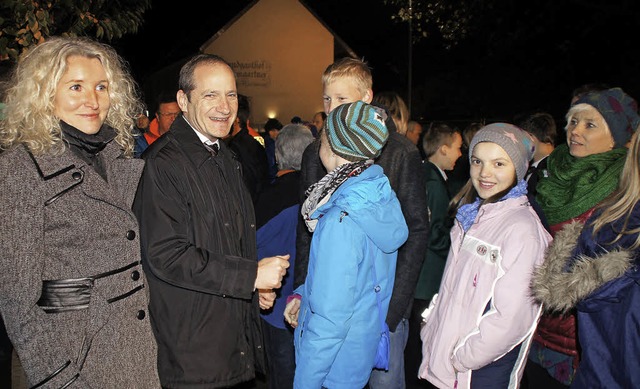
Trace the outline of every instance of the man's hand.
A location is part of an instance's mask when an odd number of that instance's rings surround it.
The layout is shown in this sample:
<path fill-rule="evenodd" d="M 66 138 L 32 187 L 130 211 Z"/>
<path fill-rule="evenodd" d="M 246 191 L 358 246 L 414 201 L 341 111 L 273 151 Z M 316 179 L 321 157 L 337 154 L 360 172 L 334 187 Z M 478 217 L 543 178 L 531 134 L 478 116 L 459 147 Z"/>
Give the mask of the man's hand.
<path fill-rule="evenodd" d="M 272 257 L 268 257 L 261 259 L 258 263 L 257 275 L 254 288 L 259 289 L 276 289 L 280 287 L 282 278 L 286 273 L 287 268 L 290 266 L 289 262 L 290 254 L 285 255 L 280 255 Z"/>
<path fill-rule="evenodd" d="M 300 299 L 294 297 L 287 305 L 285 308 L 284 313 L 285 320 L 292 326 L 290 327 L 296 328 L 298 324 L 298 318 L 300 307 Z"/>
<path fill-rule="evenodd" d="M 273 290 L 267 289 L 259 289 L 259 304 L 261 309 L 266 310 L 272 307 L 274 303 L 276 298 L 276 294 Z"/>

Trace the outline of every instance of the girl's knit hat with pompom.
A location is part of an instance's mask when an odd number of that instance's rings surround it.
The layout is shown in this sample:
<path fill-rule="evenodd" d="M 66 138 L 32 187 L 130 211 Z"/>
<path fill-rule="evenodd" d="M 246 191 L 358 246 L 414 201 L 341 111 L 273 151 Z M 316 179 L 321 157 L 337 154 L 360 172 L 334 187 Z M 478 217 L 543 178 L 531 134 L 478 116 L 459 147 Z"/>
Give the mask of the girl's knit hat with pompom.
<path fill-rule="evenodd" d="M 505 123 L 492 123 L 480 129 L 474 136 L 470 144 L 469 151 L 470 149 L 469 157 L 471 161 L 473 151 L 476 145 L 481 142 L 492 142 L 502 147 L 509 156 L 515 167 L 518 181 L 523 180 L 529 166 L 529 162 L 533 157 L 535 146 L 533 139 L 527 132 L 511 124 Z"/>

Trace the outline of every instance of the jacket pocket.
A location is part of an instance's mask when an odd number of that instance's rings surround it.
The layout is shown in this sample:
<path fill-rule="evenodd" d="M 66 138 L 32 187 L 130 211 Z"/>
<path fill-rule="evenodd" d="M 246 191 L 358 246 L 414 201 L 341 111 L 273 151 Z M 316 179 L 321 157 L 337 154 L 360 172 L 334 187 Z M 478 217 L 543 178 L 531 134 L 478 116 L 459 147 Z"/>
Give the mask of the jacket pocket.
<path fill-rule="evenodd" d="M 49 314 L 88 309 L 91 297 L 91 293 L 94 283 L 93 279 L 89 278 L 77 278 L 79 279 L 42 280 L 42 288 L 40 297 L 36 304 L 45 312 Z"/>
<path fill-rule="evenodd" d="M 299 324 L 295 331 L 298 331 L 298 335 L 295 339 L 295 346 L 298 350 L 301 345 L 306 325 L 308 310 L 309 310 L 307 306 L 304 306 L 303 310 L 299 316 L 298 321 Z"/>
<path fill-rule="evenodd" d="M 43 387 L 43 386 L 60 374 L 67 368 L 71 365 L 71 361 L 68 360 L 56 369 L 44 379 L 35 385 L 29 388 L 31 389 L 35 389 Z M 79 373 L 77 373 L 59 388 L 61 389 L 66 388 L 70 385 L 79 377 Z"/>

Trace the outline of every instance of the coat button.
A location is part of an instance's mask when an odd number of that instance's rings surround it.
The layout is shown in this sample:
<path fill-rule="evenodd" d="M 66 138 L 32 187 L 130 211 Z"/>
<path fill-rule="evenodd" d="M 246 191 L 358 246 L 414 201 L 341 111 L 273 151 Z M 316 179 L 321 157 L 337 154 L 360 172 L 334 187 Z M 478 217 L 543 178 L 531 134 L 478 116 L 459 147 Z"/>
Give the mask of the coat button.
<path fill-rule="evenodd" d="M 75 180 L 80 180 L 82 178 L 82 174 L 79 172 L 73 172 L 72 174 L 72 178 Z"/>
<path fill-rule="evenodd" d="M 140 275 L 139 271 L 135 270 L 131 273 L 131 279 L 134 281 L 136 281 L 140 279 Z"/>
<path fill-rule="evenodd" d="M 134 240 L 136 236 L 136 235 L 135 231 L 131 230 L 128 230 L 126 234 L 126 238 L 129 240 Z"/>
<path fill-rule="evenodd" d="M 144 310 L 139 310 L 136 315 L 137 319 L 142 320 L 145 318 L 146 314 Z"/>

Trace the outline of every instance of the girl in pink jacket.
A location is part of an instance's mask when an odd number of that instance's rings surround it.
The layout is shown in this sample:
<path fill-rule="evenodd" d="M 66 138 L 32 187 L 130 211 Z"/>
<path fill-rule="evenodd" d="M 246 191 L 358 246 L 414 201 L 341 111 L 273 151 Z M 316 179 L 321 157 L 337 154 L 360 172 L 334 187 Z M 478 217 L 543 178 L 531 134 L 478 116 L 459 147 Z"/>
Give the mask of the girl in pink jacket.
<path fill-rule="evenodd" d="M 524 177 L 534 150 L 533 142 L 526 132 L 510 124 L 496 123 L 484 127 L 475 135 L 470 145 L 470 180 L 451 202 L 457 209 L 456 222 L 451 232 L 451 246 L 439 292 L 423 314 L 425 318 L 421 332 L 423 347 L 423 358 L 418 375 L 440 388 L 517 388 L 522 374 L 531 339 L 537 324 L 541 309 L 531 296 L 529 290 L 533 270 L 542 263 L 545 250 L 551 239 L 529 202 Z"/>

